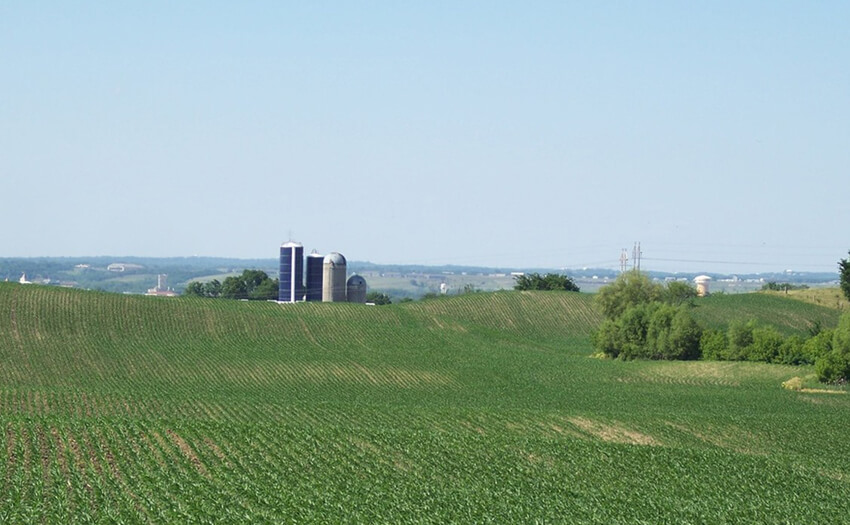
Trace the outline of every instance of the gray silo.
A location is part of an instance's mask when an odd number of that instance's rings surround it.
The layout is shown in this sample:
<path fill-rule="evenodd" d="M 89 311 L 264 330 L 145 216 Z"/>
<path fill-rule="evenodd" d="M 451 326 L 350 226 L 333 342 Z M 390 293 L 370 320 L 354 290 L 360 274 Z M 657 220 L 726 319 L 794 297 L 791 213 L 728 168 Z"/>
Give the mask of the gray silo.
<path fill-rule="evenodd" d="M 346 298 L 346 260 L 342 254 L 335 252 L 331 252 L 324 258 L 323 265 L 322 294 L 322 302 L 344 302 Z"/>
<path fill-rule="evenodd" d="M 278 301 L 292 303 L 303 300 L 303 246 L 299 243 L 290 241 L 282 245 L 280 249 L 279 286 L 279 292 Z"/>
<path fill-rule="evenodd" d="M 305 293 L 307 301 L 322 301 L 323 297 L 322 293 L 323 287 L 323 268 L 324 256 L 313 250 L 312 253 L 308 254 L 306 260 L 306 288 Z"/>
<path fill-rule="evenodd" d="M 366 281 L 362 276 L 356 275 L 352 275 L 347 282 L 347 301 L 351 303 L 366 303 L 367 285 Z"/>

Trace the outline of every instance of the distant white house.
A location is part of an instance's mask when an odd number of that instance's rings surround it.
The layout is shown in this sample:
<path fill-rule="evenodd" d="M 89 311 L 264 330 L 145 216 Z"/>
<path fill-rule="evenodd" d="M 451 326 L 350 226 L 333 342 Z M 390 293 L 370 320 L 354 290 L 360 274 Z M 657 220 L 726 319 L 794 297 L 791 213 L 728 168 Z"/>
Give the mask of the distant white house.
<path fill-rule="evenodd" d="M 19 280 L 20 285 L 21 284 L 31 284 L 31 281 L 27 280 L 26 274 L 24 272 Z"/>

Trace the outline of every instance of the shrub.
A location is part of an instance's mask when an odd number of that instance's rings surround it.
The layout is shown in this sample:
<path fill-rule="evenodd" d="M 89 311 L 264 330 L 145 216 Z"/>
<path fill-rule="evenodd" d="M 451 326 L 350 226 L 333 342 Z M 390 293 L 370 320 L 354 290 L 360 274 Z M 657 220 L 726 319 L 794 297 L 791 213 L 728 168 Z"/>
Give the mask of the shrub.
<path fill-rule="evenodd" d="M 656 309 L 660 306 L 659 303 L 646 303 L 634 306 L 625 311 L 617 321 L 620 329 L 621 345 L 620 353 L 619 357 L 626 359 L 645 358 L 651 356 L 651 352 L 647 347 L 647 336 L 651 318 Z"/>
<path fill-rule="evenodd" d="M 519 275 L 515 276 L 515 290 L 546 290 L 572 291 L 579 292 L 579 288 L 572 279 L 566 276 L 554 273 L 548 273 L 544 275 L 534 273 Z"/>
<path fill-rule="evenodd" d="M 752 336 L 752 344 L 744 350 L 745 359 L 752 361 L 769 363 L 774 361 L 779 354 L 784 341 L 782 336 L 774 329 L 770 327 L 759 327 L 753 329 Z"/>
<path fill-rule="evenodd" d="M 832 383 L 837 382 L 844 382 L 850 379 L 850 311 L 840 318 L 838 327 L 834 331 L 831 343 L 831 350 L 820 358 L 815 363 L 815 367 L 819 380 Z"/>
<path fill-rule="evenodd" d="M 672 323 L 677 310 L 668 305 L 659 305 L 651 315 L 648 322 L 645 345 L 647 357 L 654 359 L 665 359 L 670 352 L 670 343 L 669 339 Z"/>
<path fill-rule="evenodd" d="M 635 271 L 622 273 L 613 283 L 601 288 L 594 299 L 606 318 L 613 319 L 621 316 L 631 307 L 660 300 L 663 294 L 663 286 L 652 282 L 647 276 Z"/>
<path fill-rule="evenodd" d="M 700 355 L 700 341 L 702 330 L 685 308 L 677 308 L 656 302 L 637 305 L 628 309 L 617 319 L 604 321 L 592 337 L 594 348 L 608 356 L 624 359 L 646 358 L 655 359 L 697 359 Z"/>
<path fill-rule="evenodd" d="M 751 320 L 747 322 L 739 321 L 733 321 L 730 325 L 728 331 L 728 346 L 725 359 L 730 360 L 747 360 L 748 349 L 753 343 L 753 333 L 755 326 L 755 321 Z"/>
<path fill-rule="evenodd" d="M 693 299 L 698 296 L 697 291 L 694 287 L 687 283 L 679 281 L 672 281 L 667 284 L 663 294 L 664 301 L 674 306 L 685 304 L 692 305 L 693 303 Z"/>
<path fill-rule="evenodd" d="M 700 349 L 702 358 L 708 360 L 723 360 L 727 359 L 727 351 L 728 345 L 726 333 L 722 331 L 709 329 L 704 331 L 700 339 Z"/>
<path fill-rule="evenodd" d="M 814 363 L 820 358 L 831 352 L 834 330 L 824 330 L 804 342 L 802 349 L 804 360 L 808 363 Z"/>
<path fill-rule="evenodd" d="M 680 308 L 677 312 L 672 321 L 669 339 L 669 353 L 664 357 L 667 359 L 684 359 L 686 360 L 697 359 L 701 356 L 700 344 L 702 335 L 702 329 L 686 309 Z"/>
<path fill-rule="evenodd" d="M 393 303 L 390 296 L 384 293 L 375 291 L 369 291 L 366 296 L 366 303 L 372 303 L 376 305 L 388 305 Z"/>
<path fill-rule="evenodd" d="M 813 364 L 813 361 L 807 361 L 803 348 L 804 346 L 804 340 L 798 336 L 791 336 L 783 341 L 778 353 L 775 358 L 774 362 L 791 365 Z"/>
<path fill-rule="evenodd" d="M 605 320 L 598 329 L 592 334 L 591 339 L 594 348 L 598 351 L 603 353 L 607 356 L 613 358 L 617 358 L 623 345 L 619 325 L 615 320 Z"/>

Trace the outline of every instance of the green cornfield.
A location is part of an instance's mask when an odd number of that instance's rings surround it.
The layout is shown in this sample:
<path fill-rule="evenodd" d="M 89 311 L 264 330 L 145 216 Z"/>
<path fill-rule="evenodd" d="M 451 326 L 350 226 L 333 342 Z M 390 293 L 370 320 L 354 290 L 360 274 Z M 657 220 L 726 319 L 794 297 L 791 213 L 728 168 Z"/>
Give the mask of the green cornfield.
<path fill-rule="evenodd" d="M 0 523 L 838 523 L 850 517 L 850 394 L 783 390 L 780 383 L 811 369 L 751 363 L 683 362 L 623 362 L 591 358 L 590 333 L 601 320 L 587 294 L 546 292 L 481 293 L 380 307 L 346 304 L 286 304 L 132 296 L 0 283 L 0 451 Z M 696 316 L 717 327 L 740 315 L 755 316 L 787 333 L 805 333 L 807 319 L 834 326 L 837 310 L 756 293 L 741 299 L 709 299 L 697 303 Z"/>

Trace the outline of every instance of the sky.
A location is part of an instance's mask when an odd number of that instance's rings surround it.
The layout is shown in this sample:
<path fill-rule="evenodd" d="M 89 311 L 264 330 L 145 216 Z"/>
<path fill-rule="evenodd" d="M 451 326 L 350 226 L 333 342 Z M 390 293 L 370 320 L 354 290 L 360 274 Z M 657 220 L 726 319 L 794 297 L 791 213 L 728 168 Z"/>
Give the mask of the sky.
<path fill-rule="evenodd" d="M 51 2 L 10 0 L 0 3 L 0 185 L 2 189 L 0 257 L 125 255 L 275 258 L 280 244 L 292 239 L 320 252 L 340 251 L 350 260 L 382 263 L 551 268 L 618 268 L 621 251 L 641 242 L 643 269 L 686 272 L 833 271 L 850 248 L 850 3 L 837 1 L 623 2 L 551 2 L 447 1 L 410 2 L 244 1 Z"/>

